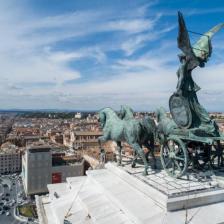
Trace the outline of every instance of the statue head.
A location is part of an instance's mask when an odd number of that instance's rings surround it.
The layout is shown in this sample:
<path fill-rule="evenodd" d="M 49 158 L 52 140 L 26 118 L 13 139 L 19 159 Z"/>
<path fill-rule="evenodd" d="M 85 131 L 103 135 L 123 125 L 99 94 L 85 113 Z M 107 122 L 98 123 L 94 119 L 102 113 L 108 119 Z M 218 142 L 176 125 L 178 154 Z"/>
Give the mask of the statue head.
<path fill-rule="evenodd" d="M 115 111 L 108 107 L 105 108 L 99 111 L 99 118 L 98 120 L 100 123 L 101 128 L 103 129 L 107 121 L 108 120 L 110 120 L 117 121 L 115 120 L 119 119 Z"/>

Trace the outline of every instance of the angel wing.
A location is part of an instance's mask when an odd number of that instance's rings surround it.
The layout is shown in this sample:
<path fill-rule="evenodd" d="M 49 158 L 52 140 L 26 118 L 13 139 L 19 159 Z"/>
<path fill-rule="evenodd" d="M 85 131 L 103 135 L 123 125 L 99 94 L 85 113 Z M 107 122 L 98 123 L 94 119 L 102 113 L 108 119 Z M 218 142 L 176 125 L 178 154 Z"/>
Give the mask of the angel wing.
<path fill-rule="evenodd" d="M 178 12 L 178 21 L 179 27 L 177 40 L 178 48 L 186 55 L 188 62 L 188 69 L 191 70 L 199 65 L 199 61 L 196 56 L 195 56 L 191 46 L 189 35 L 187 30 L 183 16 L 181 12 Z"/>

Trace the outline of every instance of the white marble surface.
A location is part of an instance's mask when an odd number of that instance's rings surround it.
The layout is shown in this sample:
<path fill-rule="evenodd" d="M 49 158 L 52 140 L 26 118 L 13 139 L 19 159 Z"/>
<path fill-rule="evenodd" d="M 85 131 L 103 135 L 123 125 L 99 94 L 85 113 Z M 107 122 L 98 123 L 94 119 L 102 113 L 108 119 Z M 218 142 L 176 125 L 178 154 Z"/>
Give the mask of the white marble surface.
<path fill-rule="evenodd" d="M 150 188 L 140 177 L 136 179 L 129 173 L 119 168 L 115 171 L 113 169 L 113 164 L 108 164 L 106 169 L 88 171 L 86 177 L 81 177 L 67 178 L 67 183 L 63 184 L 50 185 L 49 188 L 51 197 L 41 197 L 42 204 L 49 224 L 62 224 L 65 217 L 70 223 L 79 224 L 142 224 L 215 224 L 224 223 L 224 202 L 207 205 L 189 209 L 169 212 L 160 204 L 160 200 L 167 198 L 167 194 L 163 199 L 164 194 L 157 190 Z M 157 194 L 159 199 L 155 201 L 151 194 Z M 59 198 L 52 197 L 54 192 L 58 192 Z M 172 180 L 172 186 L 176 187 L 176 182 Z M 197 188 L 197 183 L 192 183 L 191 188 L 195 184 Z M 155 178 L 163 179 L 160 176 Z M 184 180 L 180 184 L 185 184 Z"/>
<path fill-rule="evenodd" d="M 101 188 L 104 193 L 116 206 L 120 208 L 136 223 L 141 223 L 145 220 L 147 220 L 154 216 L 161 214 L 163 211 L 153 200 L 149 200 L 149 198 L 129 184 L 108 170 L 100 170 L 100 172 L 96 170 L 88 172 L 88 176 L 93 181 Z M 153 206 L 153 209 L 142 209 L 145 208 L 149 208 Z M 139 207 L 139 201 L 142 204 Z M 117 186 L 120 186 L 118 191 Z"/>
<path fill-rule="evenodd" d="M 142 165 L 132 169 L 129 165 L 122 167 L 118 166 L 114 163 L 106 163 L 106 168 L 119 177 L 137 189 L 145 194 L 158 204 L 169 211 L 179 210 L 185 208 L 190 208 L 203 205 L 224 201 L 224 188 L 219 186 L 218 182 L 213 178 L 207 179 L 203 181 L 199 182 L 195 177 L 189 176 L 190 180 L 184 179 L 176 179 L 169 176 L 163 171 L 151 171 L 148 176 L 143 176 L 141 172 L 145 169 Z"/>
<path fill-rule="evenodd" d="M 130 164 L 125 166 L 121 168 L 126 171 L 130 174 L 138 179 L 142 180 L 149 185 L 161 191 L 168 196 L 183 195 L 188 195 L 190 191 L 191 192 L 202 190 L 215 189 L 218 185 L 218 183 L 214 177 L 208 178 L 204 180 L 198 181 L 194 176 L 190 175 L 188 180 L 186 176 L 182 177 L 184 178 L 178 179 L 169 176 L 164 170 L 153 170 L 149 171 L 149 175 L 147 176 L 143 176 L 142 173 L 144 168 L 143 165 L 137 165 L 136 168 L 131 168 Z"/>

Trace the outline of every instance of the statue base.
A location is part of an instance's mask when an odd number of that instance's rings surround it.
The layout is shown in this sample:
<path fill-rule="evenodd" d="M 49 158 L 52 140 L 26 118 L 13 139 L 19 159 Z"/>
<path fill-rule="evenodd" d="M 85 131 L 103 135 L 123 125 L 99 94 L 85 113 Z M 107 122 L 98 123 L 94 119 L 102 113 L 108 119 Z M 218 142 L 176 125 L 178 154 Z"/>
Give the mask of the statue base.
<path fill-rule="evenodd" d="M 136 165 L 136 168 L 132 168 L 130 164 L 128 164 L 123 167 L 118 167 L 112 163 L 108 163 L 106 166 L 107 169 L 114 173 L 134 187 L 143 192 L 149 197 L 153 199 L 155 203 L 162 207 L 168 211 L 173 211 L 178 210 L 211 204 L 224 201 L 224 188 L 222 183 L 224 179 L 223 180 L 217 177 L 211 172 L 207 171 L 206 173 L 198 173 L 198 175 L 191 174 L 183 176 L 180 180 L 169 176 L 164 170 L 149 170 L 149 176 L 143 176 L 141 172 L 145 169 L 143 165 Z"/>

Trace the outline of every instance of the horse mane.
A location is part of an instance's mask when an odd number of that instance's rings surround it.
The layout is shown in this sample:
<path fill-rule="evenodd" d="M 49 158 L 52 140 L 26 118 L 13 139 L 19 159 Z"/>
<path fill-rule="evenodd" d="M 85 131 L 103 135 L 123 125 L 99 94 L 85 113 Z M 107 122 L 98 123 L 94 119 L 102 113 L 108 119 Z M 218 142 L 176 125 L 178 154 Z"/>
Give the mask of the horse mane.
<path fill-rule="evenodd" d="M 134 115 L 133 114 L 134 112 L 132 108 L 126 105 L 122 105 L 121 108 L 121 110 L 119 111 L 124 112 L 124 117 L 121 119 L 134 119 Z M 127 113 L 129 115 L 127 118 Z"/>
<path fill-rule="evenodd" d="M 157 122 L 160 122 L 162 119 L 167 118 L 165 109 L 162 107 L 161 107 L 156 110 L 156 114 Z"/>
<path fill-rule="evenodd" d="M 100 109 L 100 113 L 104 113 L 106 117 L 107 120 L 108 116 L 112 117 L 111 116 L 112 114 L 112 116 L 117 118 L 120 119 L 117 114 L 112 108 L 108 107 L 105 108 L 104 107 L 101 111 Z"/>

